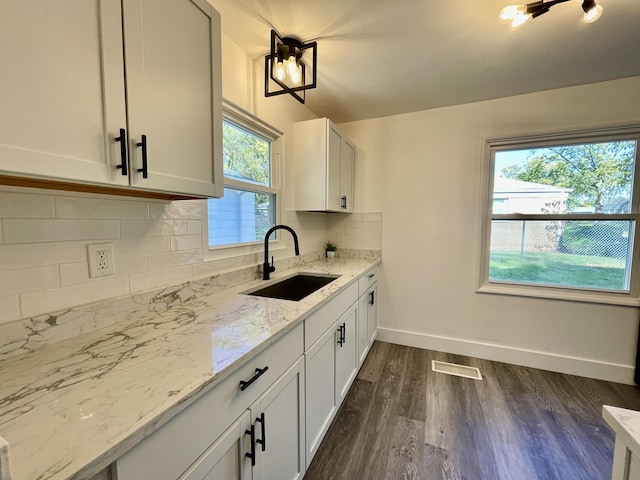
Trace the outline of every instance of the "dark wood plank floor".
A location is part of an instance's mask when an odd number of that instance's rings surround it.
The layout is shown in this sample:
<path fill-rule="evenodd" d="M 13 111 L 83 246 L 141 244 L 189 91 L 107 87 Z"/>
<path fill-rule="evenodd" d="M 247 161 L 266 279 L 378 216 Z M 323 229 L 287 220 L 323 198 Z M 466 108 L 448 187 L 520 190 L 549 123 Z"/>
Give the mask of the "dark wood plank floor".
<path fill-rule="evenodd" d="M 614 435 L 601 417 L 602 404 L 640 410 L 640 390 L 635 387 L 483 360 L 379 342 L 375 342 L 367 358 L 308 471 L 304 480 L 610 480 Z M 481 381 L 431 372 L 431 363 L 433 359 L 478 367 L 484 377 Z"/>

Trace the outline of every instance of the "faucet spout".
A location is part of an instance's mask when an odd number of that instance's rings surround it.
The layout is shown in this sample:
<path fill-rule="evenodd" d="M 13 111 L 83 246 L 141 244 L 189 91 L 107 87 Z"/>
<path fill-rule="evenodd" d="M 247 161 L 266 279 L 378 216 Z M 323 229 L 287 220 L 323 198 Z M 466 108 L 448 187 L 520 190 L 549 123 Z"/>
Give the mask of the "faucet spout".
<path fill-rule="evenodd" d="M 296 233 L 291 227 L 284 225 L 276 225 L 268 230 L 265 236 L 264 243 L 264 252 L 263 275 L 263 280 L 269 280 L 270 276 L 270 273 L 275 271 L 275 266 L 269 264 L 268 243 L 269 238 L 273 232 L 279 229 L 284 229 L 291 233 L 293 237 L 294 241 L 294 245 L 295 255 L 298 256 L 300 255 L 299 251 L 299 247 L 298 238 Z"/>

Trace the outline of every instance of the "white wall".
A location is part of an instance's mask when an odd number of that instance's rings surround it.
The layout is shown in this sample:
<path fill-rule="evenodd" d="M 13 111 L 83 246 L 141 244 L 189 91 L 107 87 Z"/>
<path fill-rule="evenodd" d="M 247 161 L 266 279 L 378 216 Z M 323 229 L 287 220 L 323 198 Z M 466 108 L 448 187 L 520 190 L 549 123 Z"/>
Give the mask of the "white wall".
<path fill-rule="evenodd" d="M 626 79 L 339 125 L 357 146 L 356 207 L 361 212 L 382 212 L 384 223 L 382 238 L 383 266 L 380 306 L 381 338 L 403 343 L 601 378 L 631 382 L 638 328 L 638 310 L 633 308 L 474 293 L 478 255 L 480 181 L 482 160 L 482 139 L 576 129 L 599 126 L 640 123 L 640 77 Z"/>

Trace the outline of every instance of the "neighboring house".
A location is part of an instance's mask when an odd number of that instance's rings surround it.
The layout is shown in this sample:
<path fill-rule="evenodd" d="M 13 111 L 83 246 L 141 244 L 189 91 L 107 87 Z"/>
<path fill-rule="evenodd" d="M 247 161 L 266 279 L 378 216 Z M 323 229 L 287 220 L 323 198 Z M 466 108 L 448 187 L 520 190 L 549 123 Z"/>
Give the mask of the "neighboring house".
<path fill-rule="evenodd" d="M 498 177 L 494 179 L 493 214 L 530 214 L 563 213 L 567 211 L 567 203 L 569 195 L 573 189 L 511 179 L 503 177 Z M 491 251 L 520 252 L 558 251 L 558 241 L 562 233 L 560 221 L 543 221 L 494 220 L 493 225 L 491 243 Z"/>
<path fill-rule="evenodd" d="M 494 180 L 493 213 L 522 213 L 531 214 L 554 213 L 566 213 L 568 197 L 573 189 L 512 179 L 498 177 Z"/>

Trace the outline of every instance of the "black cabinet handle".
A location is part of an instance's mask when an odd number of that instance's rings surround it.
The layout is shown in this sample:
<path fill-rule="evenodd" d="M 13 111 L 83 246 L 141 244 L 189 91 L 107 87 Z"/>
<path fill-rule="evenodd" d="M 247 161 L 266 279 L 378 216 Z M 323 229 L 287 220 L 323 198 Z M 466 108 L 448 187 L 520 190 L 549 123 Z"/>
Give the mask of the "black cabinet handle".
<path fill-rule="evenodd" d="M 141 141 L 135 145 L 142 148 L 142 168 L 137 169 L 137 171 L 142 173 L 143 178 L 148 178 L 147 157 L 147 139 L 146 135 L 141 135 Z"/>
<path fill-rule="evenodd" d="M 346 195 L 341 197 L 341 206 L 343 209 L 347 209 L 347 197 Z"/>
<path fill-rule="evenodd" d="M 375 291 L 371 291 L 369 295 L 370 295 L 370 301 L 369 303 L 372 307 L 375 303 L 375 298 L 374 293 L 375 295 Z"/>
<path fill-rule="evenodd" d="M 240 387 L 240 391 L 244 391 L 247 388 L 262 375 L 267 371 L 269 367 L 265 365 L 265 367 L 261 369 L 257 368 L 255 369 L 255 373 L 253 377 L 247 381 L 240 381 L 239 383 Z"/>
<path fill-rule="evenodd" d="M 117 169 L 121 169 L 122 176 L 128 176 L 127 163 L 127 149 L 126 130 L 120 127 L 119 132 L 119 136 L 114 139 L 116 142 L 120 142 L 120 148 L 121 164 L 115 166 Z"/>
<path fill-rule="evenodd" d="M 255 436 L 255 426 L 252 424 L 249 430 L 245 430 L 245 435 L 250 435 L 251 443 L 251 451 L 246 453 L 245 454 L 246 457 L 251 459 L 251 463 L 252 467 L 255 466 L 256 462 L 256 456 L 255 445 L 256 441 Z"/>
<path fill-rule="evenodd" d="M 338 329 L 339 337 L 337 342 L 342 348 L 346 341 L 346 325 L 345 323 L 341 324 Z"/>
<path fill-rule="evenodd" d="M 264 412 L 262 413 L 261 413 L 260 417 L 256 418 L 256 422 L 259 422 L 261 425 L 261 439 L 257 439 L 256 442 L 257 443 L 261 445 L 261 449 L 263 452 L 266 451 L 266 433 L 265 420 L 265 416 Z"/>
<path fill-rule="evenodd" d="M 372 273 L 368 275 L 368 278 L 371 279 L 375 277 L 375 274 Z"/>

